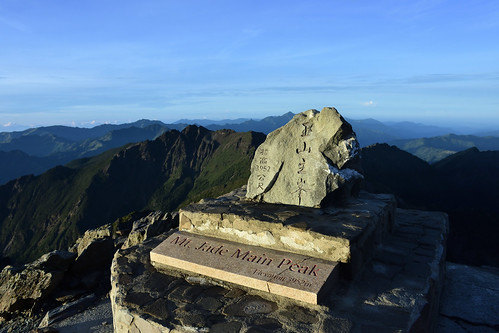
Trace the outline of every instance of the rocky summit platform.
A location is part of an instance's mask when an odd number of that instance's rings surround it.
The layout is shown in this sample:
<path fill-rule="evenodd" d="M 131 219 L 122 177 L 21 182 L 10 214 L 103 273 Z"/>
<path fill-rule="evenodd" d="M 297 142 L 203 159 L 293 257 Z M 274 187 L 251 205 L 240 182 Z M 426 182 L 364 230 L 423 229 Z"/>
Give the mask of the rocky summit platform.
<path fill-rule="evenodd" d="M 269 134 L 255 153 L 247 186 L 219 198 L 206 200 L 185 207 L 179 211 L 179 228 L 136 247 L 117 251 L 112 266 L 112 301 L 115 332 L 337 332 L 430 331 L 435 325 L 441 288 L 447 229 L 446 214 L 397 210 L 393 195 L 359 193 L 361 179 L 359 148 L 353 129 L 334 108 L 324 108 L 321 112 L 309 110 L 294 116 L 289 123 Z"/>
<path fill-rule="evenodd" d="M 240 243 L 253 245 L 343 263 L 342 273 L 347 276 L 354 276 L 370 257 L 376 244 L 381 244 L 393 226 L 396 204 L 392 195 L 376 194 L 362 192 L 358 198 L 353 198 L 345 205 L 325 209 L 253 202 L 245 199 L 246 191 L 244 187 L 217 199 L 203 200 L 199 203 L 189 205 L 179 211 L 179 230 L 195 234 L 223 239 Z"/>
<path fill-rule="evenodd" d="M 391 232 L 387 233 L 382 243 L 373 246 L 371 259 L 365 261 L 353 279 L 340 278 L 332 289 L 324 295 L 322 302 L 317 305 L 307 303 L 203 275 L 151 264 L 150 252 L 168 238 L 168 233 L 138 245 L 117 252 L 112 264 L 112 287 L 111 296 L 115 332 L 410 332 L 431 331 L 435 325 L 444 270 L 445 244 L 448 225 L 447 217 L 444 213 L 403 210 L 397 209 Z"/>

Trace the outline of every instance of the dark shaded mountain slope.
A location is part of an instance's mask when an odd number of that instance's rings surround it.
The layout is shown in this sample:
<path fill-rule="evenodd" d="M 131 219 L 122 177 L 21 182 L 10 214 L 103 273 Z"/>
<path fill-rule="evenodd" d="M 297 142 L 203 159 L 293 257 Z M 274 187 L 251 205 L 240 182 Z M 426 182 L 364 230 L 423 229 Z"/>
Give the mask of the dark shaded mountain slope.
<path fill-rule="evenodd" d="M 399 207 L 443 211 L 449 213 L 450 231 L 448 242 L 448 260 L 473 265 L 490 265 L 499 266 L 499 243 L 497 237 L 499 230 L 499 151 L 480 152 L 476 147 L 452 155 L 435 164 L 431 165 L 396 147 L 385 144 L 376 144 L 362 149 L 362 162 L 365 178 L 365 189 L 377 193 L 392 193 L 396 195 Z"/>
<path fill-rule="evenodd" d="M 76 160 L 66 165 L 53 168 L 39 176 L 25 176 L 0 187 L 0 247 L 3 256 L 8 257 L 15 262 L 24 262 L 34 259 L 41 254 L 57 248 L 65 248 L 86 230 L 110 222 L 133 211 L 148 209 L 172 211 L 183 204 L 203 197 L 219 195 L 245 184 L 249 175 L 249 166 L 255 149 L 264 139 L 264 135 L 259 133 L 236 133 L 228 130 L 213 132 L 201 127 L 189 126 L 181 132 L 174 130 L 166 132 L 155 140 L 129 145 L 121 149 L 112 150 L 91 158 Z"/>
<path fill-rule="evenodd" d="M 464 259 L 466 263 L 479 263 L 499 265 L 499 243 L 496 238 L 499 233 L 499 151 L 480 151 L 476 148 L 471 148 L 450 156 L 434 165 L 437 175 L 443 182 L 442 188 L 445 190 L 441 198 L 443 210 L 447 212 L 451 221 L 450 235 L 448 245 L 454 251 L 449 253 L 450 259 L 455 261 Z M 479 247 L 480 253 L 473 250 Z"/>
<path fill-rule="evenodd" d="M 394 194 L 400 207 L 416 209 L 429 209 L 428 205 L 435 202 L 437 194 L 431 189 L 438 181 L 435 173 L 432 167 L 426 162 L 409 153 L 398 148 L 387 144 L 377 144 L 362 149 L 362 166 L 364 170 L 365 181 L 364 185 L 366 190 L 370 192 L 381 193 L 390 193 Z"/>

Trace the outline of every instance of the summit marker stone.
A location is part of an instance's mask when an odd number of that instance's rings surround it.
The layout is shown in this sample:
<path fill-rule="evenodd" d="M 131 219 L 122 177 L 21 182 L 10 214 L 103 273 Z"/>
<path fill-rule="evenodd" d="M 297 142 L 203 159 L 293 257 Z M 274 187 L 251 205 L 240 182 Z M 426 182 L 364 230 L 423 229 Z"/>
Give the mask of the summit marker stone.
<path fill-rule="evenodd" d="M 190 273 L 200 274 L 232 283 L 309 303 L 316 304 L 318 301 L 337 279 L 338 271 L 336 262 L 328 261 L 312 257 L 239 243 L 183 232 L 174 232 L 150 253 L 151 260 L 156 264 L 165 265 L 175 269 L 179 268 Z"/>
<path fill-rule="evenodd" d="M 316 110 L 309 110 L 295 115 L 292 120 L 282 127 L 270 133 L 263 144 L 258 147 L 251 165 L 251 175 L 248 182 L 247 191 L 247 198 L 261 202 L 286 204 L 310 207 L 325 207 L 332 203 L 345 200 L 358 193 L 360 181 L 364 178 L 360 172 L 360 166 L 359 145 L 351 126 L 334 108 L 326 107 L 320 112 Z"/>

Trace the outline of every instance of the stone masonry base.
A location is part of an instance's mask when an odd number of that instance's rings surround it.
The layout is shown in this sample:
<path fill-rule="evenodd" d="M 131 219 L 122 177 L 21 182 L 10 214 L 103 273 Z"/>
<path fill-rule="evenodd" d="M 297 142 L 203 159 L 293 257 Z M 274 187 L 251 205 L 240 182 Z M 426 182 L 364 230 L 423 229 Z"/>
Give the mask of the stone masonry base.
<path fill-rule="evenodd" d="M 353 280 L 342 279 L 320 305 L 310 305 L 260 292 L 245 289 L 200 276 L 186 275 L 177 271 L 160 271 L 150 264 L 149 252 L 165 239 L 165 235 L 154 238 L 136 246 L 118 251 L 114 258 L 111 270 L 111 297 L 115 332 L 301 332 L 431 332 L 435 326 L 444 272 L 445 247 L 448 225 L 447 215 L 440 213 L 397 209 L 393 231 L 375 248 L 371 258 Z"/>

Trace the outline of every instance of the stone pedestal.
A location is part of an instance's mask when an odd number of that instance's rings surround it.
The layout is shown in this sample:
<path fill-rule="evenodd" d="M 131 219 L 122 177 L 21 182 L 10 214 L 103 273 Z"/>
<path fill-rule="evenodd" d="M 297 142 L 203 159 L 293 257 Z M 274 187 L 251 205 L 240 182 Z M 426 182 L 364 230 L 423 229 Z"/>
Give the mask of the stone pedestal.
<path fill-rule="evenodd" d="M 393 226 L 396 204 L 392 195 L 362 193 L 358 198 L 352 199 L 344 206 L 325 209 L 273 204 L 257 203 L 246 200 L 244 187 L 218 199 L 207 200 L 187 206 L 179 212 L 179 230 L 201 235 L 293 253 L 342 263 L 343 276 L 354 276 L 370 257 L 376 244 L 382 243 Z"/>
<path fill-rule="evenodd" d="M 364 265 L 371 257 L 377 244 L 381 244 L 392 228 L 395 211 L 395 202 L 392 196 L 365 193 L 341 206 L 326 208 L 302 207 L 291 205 L 256 203 L 247 199 L 244 187 L 227 195 L 187 206 L 179 212 L 179 231 L 170 235 L 168 239 L 151 252 L 151 261 L 156 265 L 163 265 L 189 273 L 200 274 L 226 282 L 317 305 L 326 290 L 330 289 L 340 275 L 346 278 L 352 278 L 361 271 Z"/>
<path fill-rule="evenodd" d="M 369 249 L 371 259 L 366 261 L 353 280 L 340 279 L 336 287 L 326 294 L 321 305 L 313 305 L 249 288 L 241 287 L 221 280 L 177 270 L 154 267 L 150 260 L 150 252 L 165 240 L 169 235 L 162 235 L 135 246 L 117 252 L 113 260 L 111 282 L 112 286 L 111 297 L 115 332 L 262 332 L 432 332 L 438 308 L 444 269 L 445 246 L 448 224 L 447 217 L 444 213 L 406 210 L 397 210 L 392 231 L 386 234 L 381 244 L 374 245 Z"/>

